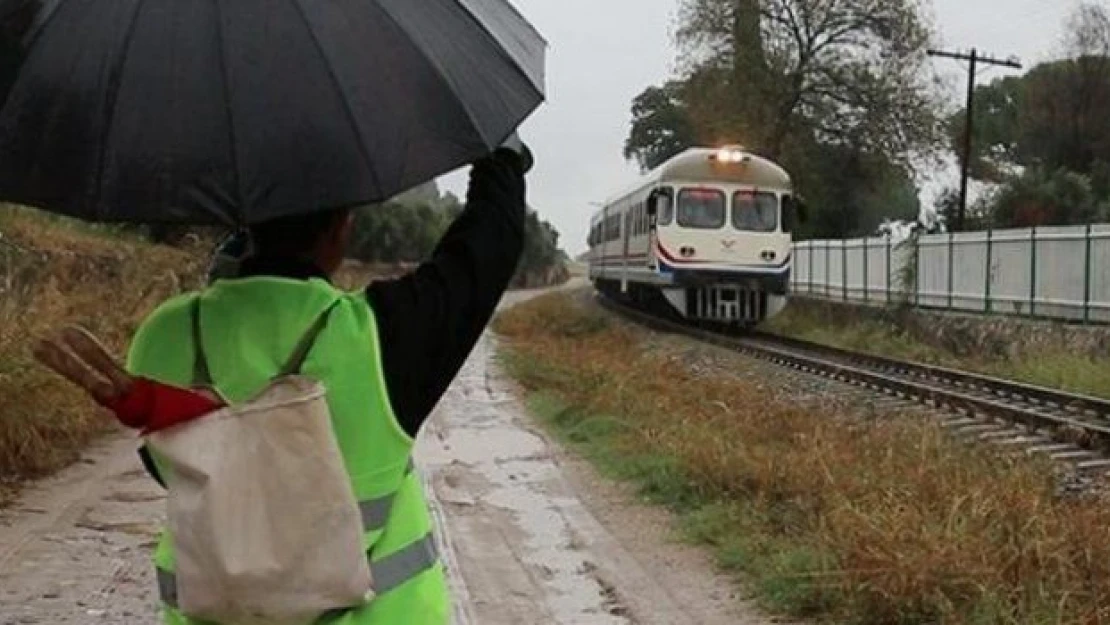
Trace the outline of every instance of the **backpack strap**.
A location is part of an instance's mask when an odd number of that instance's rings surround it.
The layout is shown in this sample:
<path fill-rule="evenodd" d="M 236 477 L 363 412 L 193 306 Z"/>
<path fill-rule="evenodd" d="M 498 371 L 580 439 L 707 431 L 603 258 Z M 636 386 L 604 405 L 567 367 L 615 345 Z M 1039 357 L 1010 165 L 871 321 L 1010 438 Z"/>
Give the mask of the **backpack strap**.
<path fill-rule="evenodd" d="M 214 384 L 204 351 L 201 331 L 200 306 L 201 295 L 197 294 L 193 301 L 191 308 L 192 334 L 194 350 L 193 387 L 210 387 Z"/>
<path fill-rule="evenodd" d="M 321 313 L 301 338 L 292 354 L 274 379 L 299 374 L 318 337 L 327 324 L 331 313 L 337 306 L 340 300 L 336 299 Z"/>

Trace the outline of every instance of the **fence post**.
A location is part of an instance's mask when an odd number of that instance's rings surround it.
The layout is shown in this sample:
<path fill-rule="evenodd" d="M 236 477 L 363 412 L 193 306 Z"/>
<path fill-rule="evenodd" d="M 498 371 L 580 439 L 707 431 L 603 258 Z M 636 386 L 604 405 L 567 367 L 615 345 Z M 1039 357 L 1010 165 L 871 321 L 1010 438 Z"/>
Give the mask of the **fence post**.
<path fill-rule="evenodd" d="M 808 278 L 808 286 L 807 293 L 812 296 L 814 289 L 814 250 L 813 239 L 807 242 L 809 271 Z"/>
<path fill-rule="evenodd" d="M 954 301 L 954 232 L 949 232 L 948 249 L 948 275 L 947 298 L 947 307 L 949 310 L 953 309 Z"/>
<path fill-rule="evenodd" d="M 886 294 L 887 304 L 892 303 L 892 281 L 893 277 L 892 258 L 892 249 L 893 245 L 892 236 L 888 234 L 887 236 L 886 257 L 886 270 L 887 274 L 886 285 Z"/>
<path fill-rule="evenodd" d="M 831 297 L 831 240 L 825 239 L 825 254 L 826 258 L 825 265 L 825 297 Z"/>
<path fill-rule="evenodd" d="M 863 240 L 863 277 L 864 299 L 865 303 L 870 301 L 869 294 L 870 289 L 869 280 L 869 238 L 865 236 Z"/>
<path fill-rule="evenodd" d="M 921 249 L 920 236 L 914 239 L 914 295 L 915 308 L 920 306 L 920 255 Z"/>
<path fill-rule="evenodd" d="M 848 301 L 848 252 L 847 254 L 848 247 L 847 240 L 841 240 L 842 260 L 842 297 L 844 301 Z"/>
<path fill-rule="evenodd" d="M 985 302 L 985 312 L 989 314 L 993 308 L 992 294 L 993 272 L 993 228 L 988 228 L 987 232 L 986 251 L 985 282 L 984 294 Z"/>
<path fill-rule="evenodd" d="M 1084 275 L 1084 315 L 1083 320 L 1084 324 L 1090 324 L 1090 315 L 1092 288 L 1092 265 L 1092 224 L 1087 224 L 1085 232 L 1085 252 Z"/>
<path fill-rule="evenodd" d="M 1031 252 L 1030 257 L 1031 261 L 1030 272 L 1030 306 L 1029 310 L 1030 317 L 1036 318 L 1036 301 L 1037 261 L 1037 228 L 1034 226 L 1031 230 Z"/>

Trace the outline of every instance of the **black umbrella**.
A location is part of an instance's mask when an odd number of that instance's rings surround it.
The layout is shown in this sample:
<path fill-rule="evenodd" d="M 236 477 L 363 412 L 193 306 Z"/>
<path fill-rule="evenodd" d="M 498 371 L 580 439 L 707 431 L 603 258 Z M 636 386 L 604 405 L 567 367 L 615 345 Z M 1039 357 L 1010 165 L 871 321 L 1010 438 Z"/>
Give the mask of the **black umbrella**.
<path fill-rule="evenodd" d="M 498 146 L 543 100 L 545 41 L 505 0 L 0 0 L 0 199 L 97 221 L 245 224 L 301 212 L 381 201 L 476 159 Z"/>

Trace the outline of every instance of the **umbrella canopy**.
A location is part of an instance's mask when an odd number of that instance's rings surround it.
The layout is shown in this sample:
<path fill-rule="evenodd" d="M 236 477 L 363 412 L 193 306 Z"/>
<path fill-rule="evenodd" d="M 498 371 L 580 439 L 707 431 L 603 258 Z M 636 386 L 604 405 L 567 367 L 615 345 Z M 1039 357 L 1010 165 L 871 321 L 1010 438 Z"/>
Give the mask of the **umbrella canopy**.
<path fill-rule="evenodd" d="M 0 4 L 0 199 L 91 220 L 161 223 L 242 225 L 293 214 L 381 201 L 481 157 L 503 142 L 543 100 L 545 41 L 505 0 L 9 0 Z"/>

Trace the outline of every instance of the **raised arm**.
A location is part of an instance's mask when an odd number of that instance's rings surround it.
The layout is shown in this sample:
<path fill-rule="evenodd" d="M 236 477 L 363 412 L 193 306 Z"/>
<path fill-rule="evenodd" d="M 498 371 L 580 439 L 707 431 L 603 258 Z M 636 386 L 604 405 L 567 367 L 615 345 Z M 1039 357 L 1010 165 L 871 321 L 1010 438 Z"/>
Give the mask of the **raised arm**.
<path fill-rule="evenodd" d="M 414 437 L 465 361 L 492 316 L 515 271 L 522 252 L 526 211 L 525 188 L 525 158 L 504 147 L 473 165 L 465 209 L 442 238 L 429 261 L 410 274 L 397 280 L 373 283 L 366 292 L 378 320 L 385 379 L 393 409 L 405 430 Z"/>

